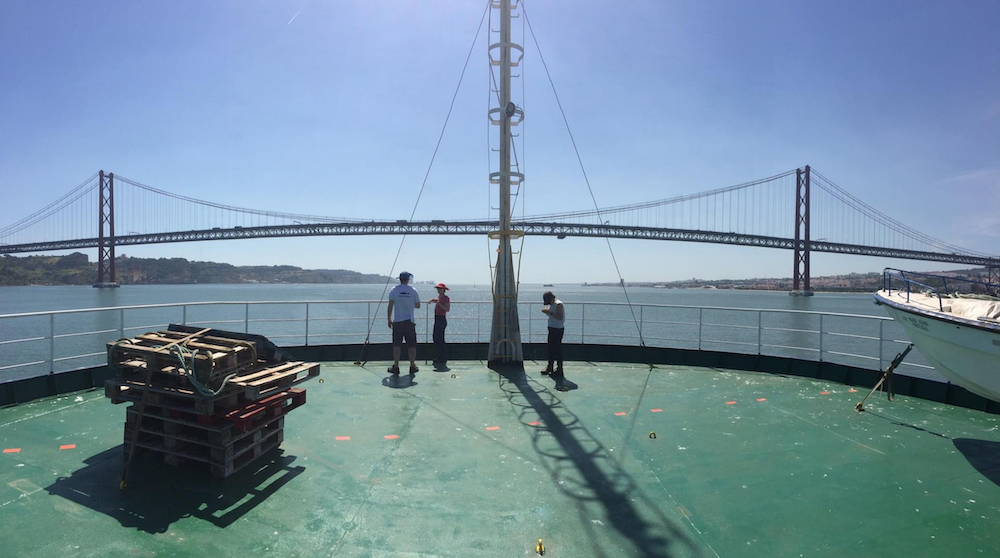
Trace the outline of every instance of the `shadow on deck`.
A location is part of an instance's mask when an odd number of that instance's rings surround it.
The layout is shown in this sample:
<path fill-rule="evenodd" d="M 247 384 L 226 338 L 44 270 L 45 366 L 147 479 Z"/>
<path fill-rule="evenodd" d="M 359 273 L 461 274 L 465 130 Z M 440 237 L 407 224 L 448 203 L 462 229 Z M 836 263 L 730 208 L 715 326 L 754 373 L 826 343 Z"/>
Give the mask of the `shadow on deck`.
<path fill-rule="evenodd" d="M 1000 442 L 965 438 L 957 438 L 953 440 L 954 447 L 959 450 L 967 460 L 979 473 L 995 484 L 1000 485 Z"/>
<path fill-rule="evenodd" d="M 518 419 L 531 433 L 533 447 L 554 483 L 563 494 L 575 501 L 580 521 L 592 542 L 598 539 L 592 519 L 594 510 L 587 507 L 591 504 L 599 504 L 615 529 L 635 546 L 638 556 L 665 557 L 675 555 L 702 555 L 700 549 L 687 535 L 684 529 L 665 515 L 657 504 L 646 496 L 616 458 L 612 457 L 605 446 L 590 432 L 577 415 L 568 409 L 554 392 L 542 384 L 526 377 L 523 367 L 498 367 L 499 386 L 518 413 Z M 596 543 L 591 546 L 595 556 L 609 556 Z M 627 458 L 627 447 L 620 458 Z"/>
<path fill-rule="evenodd" d="M 306 469 L 301 466 L 291 466 L 297 457 L 284 455 L 282 449 L 273 450 L 261 457 L 258 465 L 240 472 L 225 480 L 208 477 L 203 467 L 195 465 L 174 467 L 164 466 L 161 459 L 149 453 L 135 456 L 128 489 L 119 491 L 123 460 L 123 446 L 119 445 L 83 460 L 86 465 L 68 477 L 61 477 L 45 489 L 50 495 L 59 496 L 85 507 L 112 517 L 124 527 L 150 533 L 165 533 L 172 524 L 183 518 L 192 517 L 202 519 L 220 528 L 225 528 L 252 510 Z"/>

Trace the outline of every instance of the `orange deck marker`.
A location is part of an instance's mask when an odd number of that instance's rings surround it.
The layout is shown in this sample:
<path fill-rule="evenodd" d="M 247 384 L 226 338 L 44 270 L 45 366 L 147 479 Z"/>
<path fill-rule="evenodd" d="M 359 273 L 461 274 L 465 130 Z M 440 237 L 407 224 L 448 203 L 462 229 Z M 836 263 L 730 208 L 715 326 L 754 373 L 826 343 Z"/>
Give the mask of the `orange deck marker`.
<path fill-rule="evenodd" d="M 663 409 L 659 408 L 655 408 L 657 409 L 651 409 L 651 412 L 657 413 L 659 412 L 663 412 Z"/>
<path fill-rule="evenodd" d="M 349 436 L 336 436 L 335 439 L 337 441 L 347 441 L 351 439 Z"/>
<path fill-rule="evenodd" d="M 6 454 L 9 453 L 19 453 L 21 450 L 21 448 L 7 448 L 9 449 L 4 449 L 2 453 Z"/>
<path fill-rule="evenodd" d="M 760 402 L 764 402 L 768 400 L 765 398 L 758 398 L 757 401 Z"/>
<path fill-rule="evenodd" d="M 542 424 L 541 421 L 533 421 L 528 424 L 532 426 L 537 426 Z"/>
<path fill-rule="evenodd" d="M 390 440 L 397 439 L 400 437 L 397 435 L 386 435 L 383 437 L 387 440 Z"/>
<path fill-rule="evenodd" d="M 856 392 L 859 390 L 852 388 L 851 387 L 848 391 L 852 393 Z"/>
<path fill-rule="evenodd" d="M 486 427 L 486 430 L 491 431 L 498 430 L 501 428 L 498 426 L 488 426 L 490 427 Z"/>
<path fill-rule="evenodd" d="M 628 413 L 624 412 L 614 412 L 615 416 L 624 416 Z"/>
<path fill-rule="evenodd" d="M 827 391 L 823 391 L 819 393 L 822 395 L 828 395 L 831 393 Z"/>
<path fill-rule="evenodd" d="M 734 405 L 738 402 L 734 401 L 729 401 L 725 403 L 728 405 Z"/>
<path fill-rule="evenodd" d="M 62 445 L 58 448 L 61 450 L 75 449 L 76 448 L 76 444 L 65 444 L 67 445 Z"/>

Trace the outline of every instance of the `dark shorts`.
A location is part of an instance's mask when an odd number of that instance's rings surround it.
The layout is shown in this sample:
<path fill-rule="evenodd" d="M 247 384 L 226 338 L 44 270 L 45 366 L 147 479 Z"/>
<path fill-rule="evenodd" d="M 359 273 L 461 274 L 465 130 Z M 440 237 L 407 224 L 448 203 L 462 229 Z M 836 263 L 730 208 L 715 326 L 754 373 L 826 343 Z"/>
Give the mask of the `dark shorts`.
<path fill-rule="evenodd" d="M 393 346 L 401 346 L 405 340 L 407 347 L 416 347 L 416 340 L 415 323 L 411 321 L 405 320 L 407 321 L 393 322 L 392 335 L 392 342 Z"/>

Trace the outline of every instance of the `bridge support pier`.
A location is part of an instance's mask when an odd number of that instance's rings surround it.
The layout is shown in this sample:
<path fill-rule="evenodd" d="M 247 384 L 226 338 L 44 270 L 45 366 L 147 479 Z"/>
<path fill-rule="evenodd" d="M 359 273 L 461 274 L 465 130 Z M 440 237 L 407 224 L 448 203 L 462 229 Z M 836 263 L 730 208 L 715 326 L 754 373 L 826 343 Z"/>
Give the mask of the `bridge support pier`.
<path fill-rule="evenodd" d="M 988 278 L 987 282 L 993 285 L 1000 285 L 1000 260 L 992 259 L 987 267 Z"/>
<path fill-rule="evenodd" d="M 806 165 L 804 170 L 796 168 L 796 194 L 793 273 L 793 289 L 789 294 L 793 296 L 813 296 L 813 292 L 810 288 L 810 228 L 809 224 L 810 206 L 810 166 Z"/>
<path fill-rule="evenodd" d="M 105 174 L 102 169 L 99 173 L 99 202 L 98 261 L 97 280 L 93 287 L 98 288 L 116 288 L 120 286 L 116 279 L 114 240 L 115 236 L 114 227 L 114 173 Z"/>

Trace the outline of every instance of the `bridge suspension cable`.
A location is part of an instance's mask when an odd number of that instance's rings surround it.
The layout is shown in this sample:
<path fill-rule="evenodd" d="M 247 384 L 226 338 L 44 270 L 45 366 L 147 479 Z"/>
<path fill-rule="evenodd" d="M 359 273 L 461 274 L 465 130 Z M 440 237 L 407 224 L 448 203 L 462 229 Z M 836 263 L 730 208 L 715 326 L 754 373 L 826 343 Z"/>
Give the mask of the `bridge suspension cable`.
<path fill-rule="evenodd" d="M 116 180 L 121 183 L 128 184 L 137 188 L 173 199 L 222 210 L 252 215 L 281 219 L 325 223 L 332 223 L 341 222 L 346 223 L 363 221 L 362 219 L 338 217 L 333 217 L 263 210 L 227 205 L 172 193 L 128 179 L 116 174 Z"/>
<path fill-rule="evenodd" d="M 920 232 L 888 216 L 854 196 L 814 169 L 812 173 L 817 179 L 813 183 L 826 191 L 837 200 L 865 216 L 874 223 L 880 224 L 894 232 L 924 244 L 942 249 L 944 251 L 959 254 L 987 257 L 991 257 L 990 254 L 971 250 L 943 241 Z M 884 239 L 882 244 L 886 243 Z"/>
<path fill-rule="evenodd" d="M 95 173 L 86 180 L 55 201 L 23 219 L 0 229 L 0 237 L 5 237 L 19 232 L 52 216 L 66 208 L 84 196 L 92 192 L 97 188 L 97 184 L 96 179 L 99 173 Z"/>

